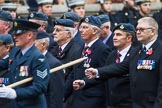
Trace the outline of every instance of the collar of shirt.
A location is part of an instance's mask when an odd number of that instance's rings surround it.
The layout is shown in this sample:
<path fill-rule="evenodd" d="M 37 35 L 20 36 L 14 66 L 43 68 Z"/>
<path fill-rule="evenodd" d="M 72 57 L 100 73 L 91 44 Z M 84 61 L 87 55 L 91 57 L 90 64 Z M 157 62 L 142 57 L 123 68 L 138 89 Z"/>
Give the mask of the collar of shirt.
<path fill-rule="evenodd" d="M 122 56 L 120 57 L 120 61 L 121 63 L 124 59 L 129 50 L 131 46 L 130 44 L 129 46 L 124 49 L 121 51 L 120 52 L 118 51 Z"/>
<path fill-rule="evenodd" d="M 20 51 L 22 51 L 22 55 L 24 55 L 33 45 L 32 43 L 32 45 L 28 47 L 23 50 Z"/>
<path fill-rule="evenodd" d="M 63 45 L 61 46 L 62 52 L 64 50 L 67 45 L 70 41 L 67 42 Z"/>
<path fill-rule="evenodd" d="M 110 33 L 103 41 L 104 44 L 106 44 L 106 43 L 110 37 L 112 33 L 111 31 Z"/>
<path fill-rule="evenodd" d="M 7 55 L 2 58 L 5 59 L 9 57 L 9 55 Z"/>
<path fill-rule="evenodd" d="M 80 31 L 76 30 L 73 35 L 73 37 L 77 36 L 75 35 Z"/>
<path fill-rule="evenodd" d="M 47 50 L 46 49 L 43 53 L 44 57 L 47 53 Z"/>
<path fill-rule="evenodd" d="M 146 51 L 149 49 L 156 40 L 156 39 L 152 41 L 145 45 L 143 43 L 142 47 L 146 46 L 144 47 L 146 47 Z"/>
<path fill-rule="evenodd" d="M 95 40 L 91 41 L 88 45 L 86 44 L 84 45 L 90 47 L 100 38 L 96 38 Z"/>

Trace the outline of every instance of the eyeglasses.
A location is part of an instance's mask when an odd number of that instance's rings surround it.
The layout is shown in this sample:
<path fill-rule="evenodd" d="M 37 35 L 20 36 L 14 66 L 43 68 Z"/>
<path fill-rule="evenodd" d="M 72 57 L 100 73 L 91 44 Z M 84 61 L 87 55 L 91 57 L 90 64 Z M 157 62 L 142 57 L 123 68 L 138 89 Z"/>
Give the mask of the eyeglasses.
<path fill-rule="evenodd" d="M 139 31 L 139 32 L 143 32 L 145 30 L 150 29 L 154 29 L 152 28 L 136 28 L 136 32 Z"/>

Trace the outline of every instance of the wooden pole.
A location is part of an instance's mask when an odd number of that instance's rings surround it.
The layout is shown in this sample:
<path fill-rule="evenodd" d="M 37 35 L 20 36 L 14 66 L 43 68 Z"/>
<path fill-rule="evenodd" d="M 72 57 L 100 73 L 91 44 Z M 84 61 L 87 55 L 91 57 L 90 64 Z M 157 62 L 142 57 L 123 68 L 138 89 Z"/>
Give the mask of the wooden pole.
<path fill-rule="evenodd" d="M 86 57 L 82 58 L 81 58 L 70 62 L 57 67 L 50 70 L 50 73 L 53 73 L 65 68 L 66 68 L 79 63 L 85 60 L 86 59 L 88 58 Z M 28 77 L 30 78 L 27 78 L 23 80 L 17 82 L 9 85 L 5 87 L 15 88 L 17 86 L 24 84 L 33 80 L 33 77 Z"/>

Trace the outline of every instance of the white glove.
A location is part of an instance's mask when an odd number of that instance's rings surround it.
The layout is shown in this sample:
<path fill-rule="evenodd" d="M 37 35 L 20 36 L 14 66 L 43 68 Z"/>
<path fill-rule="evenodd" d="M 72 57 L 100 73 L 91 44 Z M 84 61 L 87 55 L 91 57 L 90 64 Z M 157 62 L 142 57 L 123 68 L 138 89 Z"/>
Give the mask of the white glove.
<path fill-rule="evenodd" d="M 14 99 L 17 97 L 16 91 L 14 89 L 6 87 L 0 87 L 0 98 Z"/>

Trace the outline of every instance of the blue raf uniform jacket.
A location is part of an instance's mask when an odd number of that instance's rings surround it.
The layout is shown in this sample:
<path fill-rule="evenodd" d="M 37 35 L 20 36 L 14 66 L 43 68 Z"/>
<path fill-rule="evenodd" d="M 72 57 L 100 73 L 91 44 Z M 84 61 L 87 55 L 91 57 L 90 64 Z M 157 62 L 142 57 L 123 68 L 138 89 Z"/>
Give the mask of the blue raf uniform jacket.
<path fill-rule="evenodd" d="M 10 82 L 13 83 L 24 79 L 29 77 L 33 77 L 33 81 L 30 82 L 14 88 L 16 92 L 17 96 L 17 98 L 16 99 L 12 101 L 12 108 L 47 108 L 47 106 L 44 94 L 46 92 L 49 79 L 49 65 L 46 59 L 38 50 L 35 46 L 32 46 L 22 57 L 20 56 L 19 55 L 21 51 L 20 49 L 16 47 L 11 50 L 8 61 L 0 61 L 0 67 L 4 68 L 4 65 L 8 66 L 10 74 Z M 7 63 L 9 64 L 6 64 Z"/>

